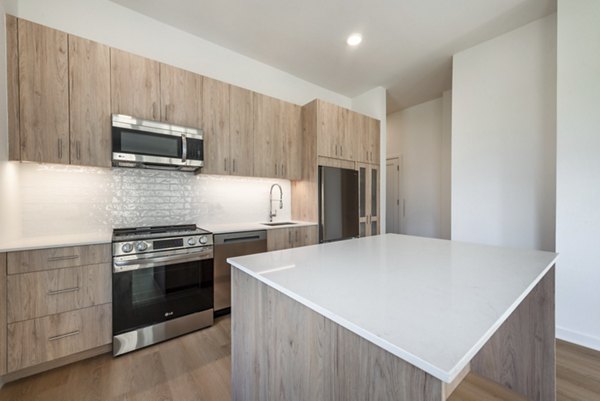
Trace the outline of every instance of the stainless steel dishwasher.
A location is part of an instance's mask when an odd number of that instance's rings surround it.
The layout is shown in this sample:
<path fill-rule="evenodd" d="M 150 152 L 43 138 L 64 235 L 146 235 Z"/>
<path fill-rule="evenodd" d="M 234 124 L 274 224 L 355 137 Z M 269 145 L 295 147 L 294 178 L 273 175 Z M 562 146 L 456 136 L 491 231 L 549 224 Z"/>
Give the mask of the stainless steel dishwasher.
<path fill-rule="evenodd" d="M 226 262 L 227 258 L 248 255 L 267 251 L 267 239 L 265 230 L 250 231 L 220 234 L 214 234 L 214 307 L 215 315 L 222 315 L 230 312 L 231 302 L 231 266 Z"/>

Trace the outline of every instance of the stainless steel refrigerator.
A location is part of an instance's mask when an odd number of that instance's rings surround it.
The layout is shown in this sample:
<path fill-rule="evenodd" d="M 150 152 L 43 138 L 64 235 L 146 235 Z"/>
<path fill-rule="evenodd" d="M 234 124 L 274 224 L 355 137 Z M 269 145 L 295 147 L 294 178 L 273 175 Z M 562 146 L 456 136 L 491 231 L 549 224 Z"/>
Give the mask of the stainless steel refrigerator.
<path fill-rule="evenodd" d="M 319 166 L 319 242 L 327 242 L 359 237 L 358 200 L 358 172 L 354 170 L 338 168 Z"/>

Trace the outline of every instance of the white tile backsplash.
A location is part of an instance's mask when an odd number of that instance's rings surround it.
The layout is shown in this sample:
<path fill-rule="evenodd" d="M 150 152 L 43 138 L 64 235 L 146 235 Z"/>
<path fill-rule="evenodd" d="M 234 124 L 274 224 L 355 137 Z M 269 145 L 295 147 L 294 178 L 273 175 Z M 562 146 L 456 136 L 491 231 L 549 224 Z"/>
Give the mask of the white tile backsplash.
<path fill-rule="evenodd" d="M 195 223 L 199 225 L 260 222 L 268 220 L 269 202 L 269 189 L 273 183 L 278 183 L 283 189 L 284 208 L 278 211 L 278 220 L 289 220 L 291 216 L 291 181 L 285 180 L 221 176 L 135 169 L 108 169 L 47 164 L 4 162 L 0 164 L 0 240 L 82 233 L 109 232 L 114 228 L 153 225 Z"/>

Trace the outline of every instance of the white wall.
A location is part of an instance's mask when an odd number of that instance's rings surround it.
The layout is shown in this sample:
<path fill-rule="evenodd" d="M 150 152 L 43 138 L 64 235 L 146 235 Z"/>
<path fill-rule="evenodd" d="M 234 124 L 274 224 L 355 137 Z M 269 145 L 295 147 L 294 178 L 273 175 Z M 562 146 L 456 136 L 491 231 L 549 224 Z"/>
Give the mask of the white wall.
<path fill-rule="evenodd" d="M 0 162 L 8 159 L 8 121 L 7 98 L 7 81 L 6 58 L 6 39 L 5 16 L 4 18 L 5 9 L 4 0 L 0 0 Z"/>
<path fill-rule="evenodd" d="M 441 218 L 442 206 L 442 149 L 444 130 L 444 103 L 442 97 L 399 111 L 388 116 L 388 158 L 399 157 L 400 161 L 400 233 L 405 234 L 438 238 L 442 236 Z M 401 216 L 404 202 L 405 216 Z"/>
<path fill-rule="evenodd" d="M 452 120 L 452 239 L 498 245 L 553 250 L 555 246 L 556 90 L 556 15 L 552 15 L 454 55 L 453 67 Z"/>
<path fill-rule="evenodd" d="M 387 128 L 387 102 L 386 89 L 382 87 L 376 87 L 356 97 L 352 98 L 351 103 L 352 110 L 372 117 L 380 120 L 380 188 L 379 210 L 380 210 L 380 233 L 386 233 L 386 180 Z"/>
<path fill-rule="evenodd" d="M 557 336 L 563 339 L 600 350 L 600 292 L 598 288 L 600 281 L 600 79 L 600 0 L 558 0 L 558 41 L 557 160 L 557 218 L 556 249 L 561 254 L 557 266 Z"/>
<path fill-rule="evenodd" d="M 282 71 L 187 33 L 131 10 L 108 0 L 83 1 L 79 0 L 5 0 L 7 13 L 124 50 L 262 93 L 301 105 L 314 99 L 319 98 L 347 107 L 352 106 L 349 98 L 323 88 Z"/>
<path fill-rule="evenodd" d="M 443 104 L 442 126 L 441 157 L 441 174 L 440 213 L 440 237 L 446 239 L 451 239 L 451 156 L 452 134 L 452 90 L 443 92 L 442 100 Z"/>

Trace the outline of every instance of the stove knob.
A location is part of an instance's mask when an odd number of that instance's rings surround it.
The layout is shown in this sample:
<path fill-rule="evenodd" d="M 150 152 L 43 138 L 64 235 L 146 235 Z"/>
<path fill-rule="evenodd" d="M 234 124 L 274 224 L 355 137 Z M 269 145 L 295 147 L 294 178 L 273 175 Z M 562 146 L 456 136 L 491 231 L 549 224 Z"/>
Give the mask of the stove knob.
<path fill-rule="evenodd" d="M 136 246 L 137 251 L 141 252 L 146 250 L 148 248 L 148 244 L 145 242 L 141 241 L 137 243 Z"/>
<path fill-rule="evenodd" d="M 189 237 L 187 241 L 188 245 L 192 246 L 196 244 L 196 238 L 192 237 Z"/>
<path fill-rule="evenodd" d="M 199 239 L 200 244 L 206 244 L 208 242 L 208 238 L 205 236 L 201 236 Z"/>
<path fill-rule="evenodd" d="M 123 252 L 128 253 L 132 251 L 133 249 L 133 245 L 130 243 L 124 243 L 121 248 Z"/>

